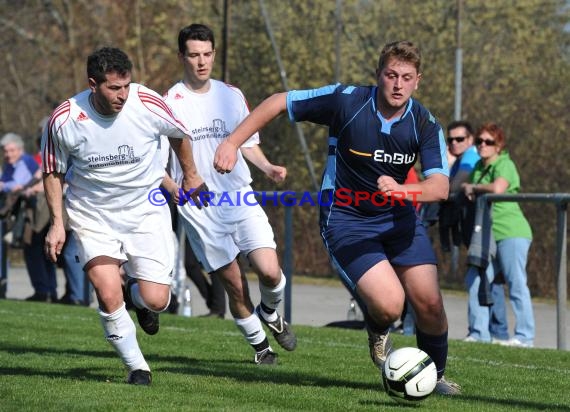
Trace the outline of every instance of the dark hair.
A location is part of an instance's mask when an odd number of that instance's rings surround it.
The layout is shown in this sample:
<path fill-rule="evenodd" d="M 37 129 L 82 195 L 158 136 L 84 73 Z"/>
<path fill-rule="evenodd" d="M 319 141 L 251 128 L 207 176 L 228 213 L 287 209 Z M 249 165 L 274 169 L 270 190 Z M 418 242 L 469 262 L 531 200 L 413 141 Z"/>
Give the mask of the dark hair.
<path fill-rule="evenodd" d="M 420 73 L 421 63 L 421 53 L 418 47 L 409 41 L 397 41 L 385 45 L 380 54 L 378 65 L 378 69 L 382 70 L 392 56 L 397 59 L 414 65 L 418 73 Z"/>
<path fill-rule="evenodd" d="M 500 148 L 500 151 L 502 151 L 506 145 L 506 138 L 505 134 L 503 130 L 500 126 L 492 122 L 488 122 L 479 127 L 476 134 L 476 138 L 479 138 L 482 133 L 486 132 L 494 138 L 496 146 Z"/>
<path fill-rule="evenodd" d="M 88 78 L 93 78 L 97 84 L 103 83 L 106 80 L 105 75 L 108 73 L 116 73 L 121 76 L 124 76 L 131 72 L 132 68 L 132 63 L 126 53 L 117 48 L 108 47 L 104 47 L 97 50 L 87 57 L 87 72 Z"/>
<path fill-rule="evenodd" d="M 186 42 L 189 40 L 210 41 L 212 45 L 212 49 L 215 49 L 215 40 L 213 31 L 207 26 L 202 24 L 192 24 L 187 26 L 180 30 L 178 37 L 178 49 L 181 54 L 184 54 L 186 51 Z"/>
<path fill-rule="evenodd" d="M 469 122 L 465 120 L 457 120 L 450 123 L 449 123 L 447 127 L 447 131 L 448 133 L 452 130 L 461 127 L 465 128 L 469 135 L 473 135 L 473 128 L 470 122 Z"/>

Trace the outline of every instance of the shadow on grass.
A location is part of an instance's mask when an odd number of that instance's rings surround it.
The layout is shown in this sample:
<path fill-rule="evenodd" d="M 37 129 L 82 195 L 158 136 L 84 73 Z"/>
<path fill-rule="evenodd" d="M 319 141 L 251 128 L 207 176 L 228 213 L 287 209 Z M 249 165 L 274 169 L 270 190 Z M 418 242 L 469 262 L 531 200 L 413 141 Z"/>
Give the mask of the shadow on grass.
<path fill-rule="evenodd" d="M 334 371 L 330 370 L 319 373 L 303 373 L 288 366 L 258 366 L 247 360 L 209 359 L 202 359 L 194 357 L 165 355 L 151 352 L 146 355 L 146 359 L 153 365 L 153 372 L 167 372 L 181 375 L 228 378 L 238 381 L 259 384 L 270 383 L 284 385 L 329 388 L 347 388 L 356 390 L 371 391 L 381 390 L 380 383 L 376 384 L 333 377 Z M 5 367 L 0 367 L 0 376 L 43 376 L 49 378 L 118 383 L 124 383 L 124 378 L 116 376 L 113 368 L 92 366 L 85 368 L 70 367 L 58 370 L 43 370 L 39 368 L 21 367 Z M 492 406 L 501 406 L 514 409 L 545 410 L 559 412 L 570 412 L 570 406 L 528 401 L 521 399 L 502 399 L 473 395 L 464 392 L 462 395 L 453 398 L 460 402 L 474 402 L 481 406 L 481 410 L 485 410 L 485 404 Z M 13 355 L 35 354 L 59 356 L 71 358 L 86 357 L 104 359 L 116 359 L 117 355 L 112 350 L 102 351 L 33 347 L 13 346 L 0 343 L 0 351 Z M 377 406 L 383 408 L 400 408 L 407 405 L 398 404 L 388 399 L 380 400 L 362 400 L 363 404 Z M 318 367 L 314 370 L 319 371 Z"/>
<path fill-rule="evenodd" d="M 160 371 L 187 375 L 231 378 L 244 382 L 267 383 L 314 386 L 348 388 L 366 390 L 378 390 L 378 385 L 340 379 L 327 378 L 313 374 L 305 374 L 298 371 L 285 370 L 278 365 L 274 366 L 259 366 L 245 360 L 217 360 L 159 354 L 150 352 L 145 355 L 155 374 Z M 0 343 L 0 351 L 13 355 L 35 354 L 45 356 L 58 356 L 70 358 L 85 357 L 109 359 L 119 359 L 113 350 L 105 351 L 80 350 L 68 348 L 64 349 L 58 349 L 50 347 L 37 347 L 11 346 Z M 101 373 L 93 373 L 93 369 L 71 368 L 64 371 L 45 370 L 26 367 L 0 367 L 0 374 L 4 376 L 15 375 L 22 375 L 54 377 L 68 377 L 74 379 L 99 380 L 108 376 Z"/>
<path fill-rule="evenodd" d="M 313 373 L 308 374 L 294 370 L 283 368 L 278 365 L 273 366 L 265 365 L 260 366 L 247 361 L 219 360 L 213 360 L 186 359 L 187 364 L 181 364 L 177 357 L 173 358 L 161 356 L 155 360 L 163 364 L 157 366 L 154 370 L 187 375 L 230 378 L 243 382 L 262 384 L 267 383 L 286 385 L 330 388 L 334 387 L 364 390 L 378 390 L 380 383 L 374 384 L 343 379 L 337 379 Z M 164 365 L 164 362 L 169 362 L 172 366 Z M 149 359 L 153 359 L 152 354 Z"/>

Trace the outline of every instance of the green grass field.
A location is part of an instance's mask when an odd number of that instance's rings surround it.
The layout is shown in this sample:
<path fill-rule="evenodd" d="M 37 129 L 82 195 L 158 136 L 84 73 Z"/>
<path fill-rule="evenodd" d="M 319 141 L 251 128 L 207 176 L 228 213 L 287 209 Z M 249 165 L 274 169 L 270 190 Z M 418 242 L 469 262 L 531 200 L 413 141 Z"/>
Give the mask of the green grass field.
<path fill-rule="evenodd" d="M 148 336 L 138 329 L 139 343 L 153 371 L 152 387 L 135 387 L 124 383 L 126 373 L 118 357 L 103 337 L 96 310 L 88 308 L 2 300 L 0 304 L 0 411 L 237 411 L 385 411 L 407 410 L 438 411 L 570 411 L 570 352 L 540 349 L 522 349 L 450 341 L 447 377 L 460 383 L 464 389 L 461 396 L 450 398 L 433 395 L 414 408 L 399 406 L 382 391 L 377 371 L 369 359 L 365 331 L 295 326 L 299 338 L 296 352 L 284 352 L 272 339 L 272 346 L 280 354 L 278 366 L 260 367 L 252 364 L 253 352 L 231 321 L 205 318 L 186 318 L 167 314 L 161 315 L 161 329 L 158 335 Z M 397 347 L 415 346 L 415 338 L 396 335 L 393 340 Z"/>

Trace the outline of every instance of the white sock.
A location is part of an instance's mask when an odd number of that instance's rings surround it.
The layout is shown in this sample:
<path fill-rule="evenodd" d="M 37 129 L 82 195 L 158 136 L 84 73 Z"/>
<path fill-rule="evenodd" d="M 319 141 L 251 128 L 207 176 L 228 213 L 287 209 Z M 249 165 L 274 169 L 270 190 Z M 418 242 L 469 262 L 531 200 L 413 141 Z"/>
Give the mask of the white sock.
<path fill-rule="evenodd" d="M 261 283 L 259 283 L 259 287 L 261 296 L 261 302 L 266 306 L 273 309 L 277 310 L 283 298 L 283 295 L 286 284 L 286 278 L 281 272 L 281 278 L 279 282 L 275 287 L 271 288 L 265 286 Z M 271 322 L 277 320 L 278 316 L 276 311 L 272 313 L 268 313 L 263 310 L 263 307 L 260 307 L 262 315 L 266 321 Z"/>
<path fill-rule="evenodd" d="M 150 369 L 143 356 L 138 344 L 136 337 L 136 329 L 135 325 L 123 304 L 121 308 L 110 314 L 105 313 L 99 309 L 100 318 L 106 340 L 110 343 L 118 354 L 129 371 L 140 369 L 150 371 Z"/>
<path fill-rule="evenodd" d="M 255 345 L 260 343 L 266 338 L 266 334 L 258 317 L 254 313 L 248 317 L 243 319 L 235 319 L 235 323 L 238 328 L 242 333 L 244 337 L 250 345 Z"/>

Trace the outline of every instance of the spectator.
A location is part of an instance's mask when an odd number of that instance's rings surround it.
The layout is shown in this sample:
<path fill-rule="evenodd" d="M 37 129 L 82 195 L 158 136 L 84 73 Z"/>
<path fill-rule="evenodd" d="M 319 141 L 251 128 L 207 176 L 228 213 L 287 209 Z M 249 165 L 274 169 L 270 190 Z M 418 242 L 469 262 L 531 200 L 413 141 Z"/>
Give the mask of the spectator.
<path fill-rule="evenodd" d="M 468 245 L 470 241 L 471 226 L 467 229 L 462 226 L 462 215 L 461 217 L 463 193 L 462 184 L 469 181 L 470 175 L 476 163 L 480 159 L 476 149 L 473 143 L 473 129 L 470 123 L 460 119 L 449 124 L 447 128 L 447 142 L 449 153 L 456 159 L 454 163 L 450 168 L 450 189 L 448 199 L 440 204 L 439 219 L 440 241 L 443 251 L 450 251 L 452 246 Z"/>
<path fill-rule="evenodd" d="M 508 284 L 509 295 L 515 317 L 514 337 L 503 344 L 522 347 L 532 347 L 534 343 L 535 327 L 531 296 L 527 284 L 527 259 L 532 237 L 532 231 L 517 202 L 494 202 L 492 208 L 492 232 L 497 245 L 497 254 L 487 268 L 486 275 L 491 283 L 500 271 Z M 480 158 L 471 175 L 471 183 L 463 183 L 464 193 L 469 200 L 473 201 L 476 195 L 487 193 L 518 193 L 520 189 L 520 178 L 516 167 L 506 150 L 506 137 L 501 127 L 493 123 L 485 123 L 477 132 L 475 142 Z M 469 295 L 468 306 L 468 340 L 490 342 L 489 321 L 490 311 L 488 307 L 480 305 L 477 295 L 480 280 L 477 268 L 469 268 L 466 281 Z M 492 283 L 492 288 L 498 287 Z"/>
<path fill-rule="evenodd" d="M 23 252 L 28 273 L 35 293 L 25 300 L 58 303 L 57 292 L 57 288 L 56 265 L 48 259 L 44 252 L 44 240 L 49 228 L 49 212 L 44 191 L 44 187 L 41 178 L 41 172 L 39 169 L 36 174 L 37 183 L 32 186 L 25 189 L 22 194 L 25 206 L 28 210 L 29 222 L 30 226 L 29 235 L 24 239 L 23 246 Z"/>
<path fill-rule="evenodd" d="M 102 47 L 87 58 L 88 89 L 65 101 L 54 110 L 42 137 L 43 180 L 49 207 L 51 225 L 45 240 L 45 252 L 55 263 L 67 239 L 63 213 L 63 180 L 68 184 L 65 199 L 65 206 L 78 248 L 78 259 L 89 277 L 98 298 L 99 315 L 105 338 L 116 351 L 128 370 L 127 383 L 137 385 L 150 385 L 152 380 L 150 369 L 138 345 L 135 326 L 125 307 L 125 299 L 134 304 L 139 324 L 148 335 L 159 331 L 158 313 L 168 309 L 174 257 L 174 247 L 170 227 L 171 219 L 168 207 L 156 207 L 150 200 L 153 189 L 158 189 L 165 175 L 158 153 L 161 135 L 167 136 L 182 165 L 184 178 L 181 185 L 185 191 L 196 188 L 191 198 L 201 207 L 198 196 L 202 190 L 207 190 L 195 168 L 187 131 L 157 93 L 142 85 L 131 82 L 132 63 L 126 54 L 118 48 Z M 130 276 L 123 295 L 121 271 L 123 267 Z"/>
<path fill-rule="evenodd" d="M 198 169 L 218 200 L 222 195 L 234 201 L 222 203 L 199 214 L 190 204 L 178 208 L 192 249 L 208 273 L 216 272 L 222 280 L 228 296 L 230 310 L 238 328 L 255 352 L 254 359 L 255 364 L 276 364 L 277 356 L 270 345 L 262 325 L 266 325 L 280 345 L 291 352 L 296 346 L 296 336 L 277 310 L 283 298 L 286 280 L 279 265 L 273 231 L 263 210 L 260 205 L 236 204 L 241 194 L 251 192 L 251 175 L 244 156 L 276 182 L 283 181 L 287 173 L 285 168 L 271 164 L 258 146 L 259 137 L 256 133 L 241 149 L 238 164 L 234 172 L 226 176 L 219 175 L 212 167 L 216 148 L 249 112 L 245 98 L 239 89 L 211 78 L 215 54 L 215 39 L 211 28 L 201 24 L 193 24 L 180 30 L 178 38 L 178 57 L 184 71 L 184 78 L 169 89 L 166 99 L 176 113 L 193 131 L 193 150 Z M 250 299 L 247 280 L 241 271 L 237 258 L 240 253 L 246 256 L 259 279 L 261 302 L 255 309 Z M 177 189 L 175 184 L 169 191 Z"/>
<path fill-rule="evenodd" d="M 465 211 L 473 209 L 464 207 L 466 203 L 462 185 L 470 181 L 472 172 L 480 157 L 474 144 L 473 129 L 471 123 L 465 120 L 458 120 L 450 123 L 447 127 L 447 138 L 448 150 L 456 159 L 450 170 L 450 193 L 447 201 L 441 202 L 439 227 L 442 249 L 450 251 L 452 243 L 456 248 L 462 245 L 469 247 L 473 226 L 473 217 Z M 489 326 L 490 335 L 498 342 L 508 340 L 508 325 L 506 316 L 504 287 L 497 279 L 493 282 L 495 286 L 491 288 L 493 300 Z M 466 341 L 471 341 L 474 337 L 467 337 Z"/>
<path fill-rule="evenodd" d="M 18 134 L 8 133 L 0 141 L 4 156 L 4 167 L 0 182 L 1 191 L 10 193 L 14 200 L 12 213 L 17 213 L 17 223 L 14 227 L 12 234 L 12 241 L 23 248 L 23 254 L 26 267 L 34 292 L 34 293 L 25 300 L 43 302 L 57 302 L 57 282 L 55 265 L 47 260 L 43 252 L 43 240 L 47 232 L 49 220 L 41 180 L 41 170 L 32 156 L 24 152 L 24 142 Z"/>
<path fill-rule="evenodd" d="M 293 121 L 308 121 L 329 127 L 328 159 L 321 188 L 333 202 L 321 206 L 321 236 L 345 286 L 363 307 L 369 340 L 370 355 L 375 365 L 381 370 L 392 346 L 388 328 L 402 313 L 406 297 L 416 313 L 416 344 L 432 358 L 437 369 L 436 393 L 447 395 L 460 394 L 460 386 L 444 378 L 448 346 L 447 332 L 448 326 L 438 281 L 436 258 L 424 226 L 416 214 L 412 201 L 435 202 L 447 198 L 449 179 L 443 131 L 431 113 L 411 96 L 418 87 L 421 79 L 421 54 L 417 46 L 407 40 L 386 44 L 381 52 L 376 70 L 376 84 L 371 86 L 329 85 L 316 89 L 277 93 L 264 100 L 217 148 L 213 164 L 221 175 L 232 171 L 237 159 L 238 148 L 254 133 L 285 111 Z M 426 178 L 417 184 L 403 184 L 408 172 L 419 156 L 421 160 L 422 172 Z M 375 196 L 379 190 L 384 195 L 379 199 Z M 382 198 L 391 200 L 381 205 Z"/>
<path fill-rule="evenodd" d="M 33 180 L 35 174 L 39 168 L 33 157 L 25 152 L 23 139 L 18 135 L 14 133 L 6 133 L 0 141 L 0 146 L 2 147 L 4 162 L 2 173 L 0 180 L 0 191 L 5 192 L 15 192 L 21 190 Z"/>

